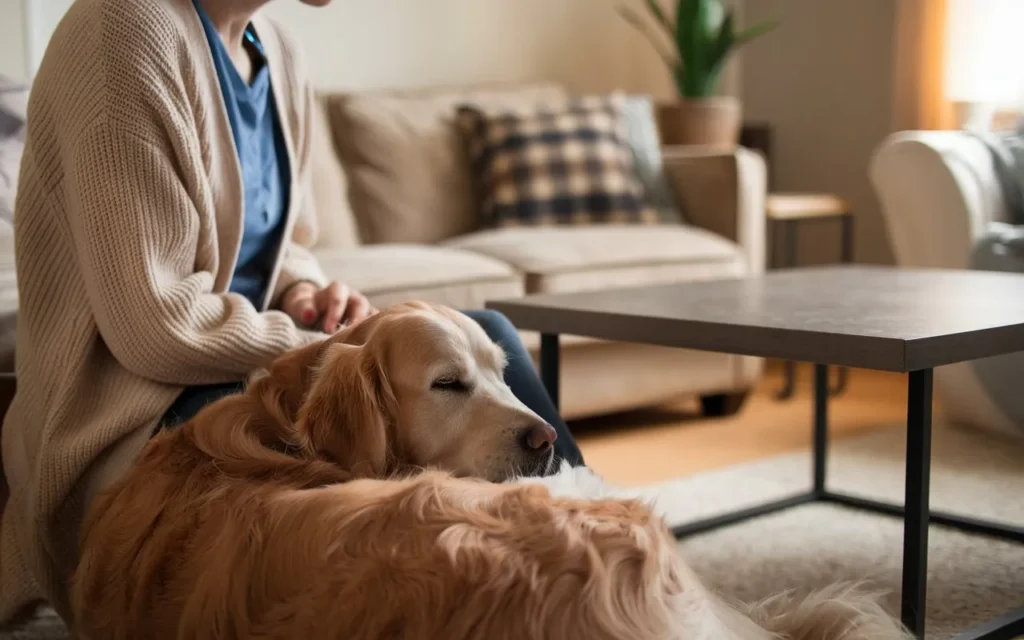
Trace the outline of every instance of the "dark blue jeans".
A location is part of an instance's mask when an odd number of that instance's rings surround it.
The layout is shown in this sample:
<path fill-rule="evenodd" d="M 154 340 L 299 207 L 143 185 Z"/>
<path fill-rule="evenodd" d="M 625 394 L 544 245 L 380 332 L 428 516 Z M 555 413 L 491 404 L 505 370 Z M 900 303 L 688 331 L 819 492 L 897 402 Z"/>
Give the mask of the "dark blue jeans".
<path fill-rule="evenodd" d="M 508 364 L 503 377 L 515 396 L 527 406 L 555 428 L 558 436 L 554 446 L 556 457 L 581 467 L 584 463 L 581 453 L 566 424 L 561 418 L 534 369 L 530 356 L 511 322 L 500 313 L 487 310 L 463 312 L 478 323 L 492 340 L 503 347 L 507 355 Z M 207 404 L 228 395 L 242 391 L 244 382 L 213 385 L 187 387 L 160 421 L 164 428 L 176 426 L 188 420 Z"/>

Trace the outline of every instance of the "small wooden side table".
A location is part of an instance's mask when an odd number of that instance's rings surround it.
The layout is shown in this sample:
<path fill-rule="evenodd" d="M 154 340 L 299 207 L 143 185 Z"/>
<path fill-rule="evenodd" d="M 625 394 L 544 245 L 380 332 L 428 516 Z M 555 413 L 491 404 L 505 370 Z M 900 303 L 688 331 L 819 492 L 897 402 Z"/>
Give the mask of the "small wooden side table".
<path fill-rule="evenodd" d="M 766 214 L 771 226 L 770 232 L 774 247 L 778 247 L 781 235 L 781 252 L 773 252 L 775 268 L 791 268 L 797 266 L 797 236 L 798 226 L 801 222 L 837 219 L 841 221 L 841 263 L 852 263 L 854 247 L 854 215 L 848 204 L 837 196 L 830 194 L 796 193 L 775 193 L 767 195 Z M 796 364 L 788 360 L 785 364 L 785 383 L 776 396 L 780 399 L 788 399 L 793 395 L 796 383 Z M 845 368 L 839 368 L 837 384 L 829 390 L 832 395 L 840 395 L 847 387 L 848 373 Z"/>

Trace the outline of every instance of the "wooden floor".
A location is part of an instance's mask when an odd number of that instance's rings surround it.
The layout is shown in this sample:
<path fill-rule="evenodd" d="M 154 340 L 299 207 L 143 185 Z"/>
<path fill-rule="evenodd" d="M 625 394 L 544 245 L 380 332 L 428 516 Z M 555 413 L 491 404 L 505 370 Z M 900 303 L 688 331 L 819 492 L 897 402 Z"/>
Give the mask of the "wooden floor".
<path fill-rule="evenodd" d="M 799 368 L 797 394 L 786 401 L 775 400 L 774 394 L 782 385 L 782 368 L 772 362 L 762 383 L 737 416 L 719 419 L 704 419 L 697 412 L 696 402 L 685 402 L 657 409 L 576 422 L 571 425 L 588 464 L 610 481 L 623 486 L 649 484 L 712 469 L 738 464 L 794 450 L 808 449 L 811 441 L 813 410 L 811 366 Z M 894 425 L 905 419 L 907 383 L 905 376 L 872 371 L 852 370 L 846 393 L 830 402 L 830 433 L 837 438 Z"/>

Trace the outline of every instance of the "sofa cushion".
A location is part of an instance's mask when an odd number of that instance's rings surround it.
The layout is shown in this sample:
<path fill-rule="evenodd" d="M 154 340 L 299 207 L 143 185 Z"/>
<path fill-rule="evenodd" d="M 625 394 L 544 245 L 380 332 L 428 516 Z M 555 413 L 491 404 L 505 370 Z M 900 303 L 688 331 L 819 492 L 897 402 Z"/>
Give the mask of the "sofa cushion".
<path fill-rule="evenodd" d="M 629 143 L 634 157 L 634 170 L 637 177 L 643 185 L 646 203 L 657 211 L 662 221 L 668 223 L 680 224 L 684 222 L 684 216 L 677 198 L 672 190 L 665 171 L 661 140 L 657 125 L 653 99 L 648 95 L 628 95 L 624 105 L 624 118 L 628 132 Z"/>
<path fill-rule="evenodd" d="M 459 106 L 457 121 L 465 140 L 485 226 L 496 227 L 602 224 L 607 223 L 657 223 L 657 212 L 645 204 L 643 184 L 637 179 L 623 109 L 624 97 L 614 94 L 607 96 L 586 96 L 558 105 L 540 105 L 528 111 L 516 112 L 501 110 L 489 112 L 472 105 Z"/>
<path fill-rule="evenodd" d="M 745 261 L 738 247 L 726 239 L 698 228 L 680 225 L 634 226 L 608 226 L 574 228 L 512 228 L 477 232 L 447 241 L 445 246 L 471 251 L 505 262 L 525 274 L 527 293 L 562 293 L 728 277 L 741 277 L 747 272 Z"/>
<path fill-rule="evenodd" d="M 314 247 L 320 249 L 347 249 L 360 245 L 357 226 L 348 201 L 348 185 L 344 170 L 336 152 L 324 101 L 318 98 L 314 103 L 312 118 L 312 130 L 310 134 L 311 156 L 311 182 L 310 186 L 316 217 L 315 223 L 317 232 Z"/>
<path fill-rule="evenodd" d="M 432 243 L 479 228 L 464 145 L 454 123 L 455 111 L 458 104 L 470 103 L 486 107 L 514 108 L 518 105 L 530 106 L 550 101 L 568 99 L 565 90 L 553 85 L 468 90 L 441 90 L 428 92 L 337 94 L 327 98 L 334 137 L 349 179 L 349 196 L 363 240 L 369 243 L 400 242 Z"/>
<path fill-rule="evenodd" d="M 433 246 L 390 244 L 365 246 L 349 250 L 315 252 L 326 275 L 330 278 L 340 280 L 364 293 L 376 307 L 381 308 L 409 300 L 420 300 L 448 305 L 460 309 L 480 309 L 487 300 L 518 297 L 524 294 L 523 277 L 509 266 L 497 260 L 478 254 Z"/>

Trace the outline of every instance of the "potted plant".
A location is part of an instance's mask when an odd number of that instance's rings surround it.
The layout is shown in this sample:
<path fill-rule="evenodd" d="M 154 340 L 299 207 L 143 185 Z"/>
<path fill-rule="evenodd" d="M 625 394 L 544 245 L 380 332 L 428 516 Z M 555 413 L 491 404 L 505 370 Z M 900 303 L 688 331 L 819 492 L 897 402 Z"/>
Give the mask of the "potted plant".
<path fill-rule="evenodd" d="M 696 144 L 734 146 L 738 141 L 742 118 L 741 102 L 733 97 L 715 95 L 728 56 L 738 47 L 770 31 L 777 25 L 768 21 L 737 32 L 733 10 L 724 7 L 721 0 L 675 0 L 675 16 L 670 16 L 658 0 L 644 0 L 647 11 L 646 17 L 629 5 L 618 5 L 617 10 L 628 22 L 643 33 L 670 69 L 680 97 L 680 101 L 658 105 L 658 123 L 664 144 Z"/>

